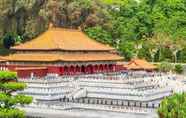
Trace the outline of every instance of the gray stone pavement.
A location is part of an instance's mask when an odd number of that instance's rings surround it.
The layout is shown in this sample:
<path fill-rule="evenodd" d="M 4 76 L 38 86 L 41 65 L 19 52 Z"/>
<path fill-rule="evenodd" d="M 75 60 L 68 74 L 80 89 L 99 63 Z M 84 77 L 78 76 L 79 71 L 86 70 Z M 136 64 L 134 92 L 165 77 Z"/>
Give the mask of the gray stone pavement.
<path fill-rule="evenodd" d="M 158 118 L 156 112 L 149 113 L 145 114 L 137 113 L 124 113 L 114 112 L 102 111 L 92 110 L 76 109 L 66 111 L 58 110 L 43 109 L 33 108 L 24 108 L 24 109 L 27 113 L 28 116 L 40 116 L 42 118 Z"/>

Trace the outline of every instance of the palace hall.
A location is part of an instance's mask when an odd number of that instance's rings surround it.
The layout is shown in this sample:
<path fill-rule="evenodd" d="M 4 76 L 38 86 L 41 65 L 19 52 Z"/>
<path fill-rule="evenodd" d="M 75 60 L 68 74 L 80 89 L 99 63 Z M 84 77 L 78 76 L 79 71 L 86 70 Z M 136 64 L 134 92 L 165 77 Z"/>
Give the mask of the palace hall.
<path fill-rule="evenodd" d="M 107 45 L 102 44 L 90 38 L 80 30 L 70 29 L 59 28 L 51 26 L 49 26 L 48 30 L 37 37 L 25 43 L 11 47 L 13 53 L 7 56 L 0 57 L 1 70 L 6 70 L 17 71 L 18 77 L 22 78 L 31 77 L 29 76 L 43 77 L 48 74 L 69 75 L 90 74 L 106 72 L 113 72 L 124 68 L 122 65 L 117 65 L 117 62 L 123 60 L 123 57 L 119 56 L 114 48 Z"/>

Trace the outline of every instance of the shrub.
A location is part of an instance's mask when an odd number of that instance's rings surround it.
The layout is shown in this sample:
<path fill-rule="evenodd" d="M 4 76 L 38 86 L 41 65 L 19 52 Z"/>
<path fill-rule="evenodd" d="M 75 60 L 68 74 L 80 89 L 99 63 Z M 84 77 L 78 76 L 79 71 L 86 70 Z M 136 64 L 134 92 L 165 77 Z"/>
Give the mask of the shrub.
<path fill-rule="evenodd" d="M 182 65 L 178 64 L 176 65 L 175 66 L 174 71 L 179 74 L 182 74 L 184 70 Z"/>
<path fill-rule="evenodd" d="M 16 45 L 14 44 L 18 44 L 22 42 L 22 37 L 16 34 L 12 33 L 7 33 L 3 38 L 3 44 L 5 48 L 9 49 L 10 47 Z"/>
<path fill-rule="evenodd" d="M 8 49 L 15 44 L 15 38 L 13 33 L 7 33 L 3 38 L 3 43 L 4 47 Z"/>
<path fill-rule="evenodd" d="M 162 62 L 158 67 L 159 71 L 165 72 L 169 72 L 173 70 L 174 68 L 172 64 L 167 62 Z"/>
<path fill-rule="evenodd" d="M 158 114 L 160 118 L 186 118 L 186 94 L 184 93 L 180 94 L 176 94 L 172 96 L 168 97 L 161 101 L 160 107 L 158 109 Z"/>

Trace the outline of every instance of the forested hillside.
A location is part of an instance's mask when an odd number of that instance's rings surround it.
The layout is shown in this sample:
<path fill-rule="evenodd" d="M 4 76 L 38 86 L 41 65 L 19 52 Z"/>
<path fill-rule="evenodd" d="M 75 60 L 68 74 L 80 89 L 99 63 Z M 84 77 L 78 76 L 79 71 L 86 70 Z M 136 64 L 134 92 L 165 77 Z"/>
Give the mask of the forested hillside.
<path fill-rule="evenodd" d="M 101 42 L 109 44 L 116 47 L 124 57 L 128 60 L 135 57 L 145 58 L 151 61 L 161 61 L 182 62 L 186 62 L 186 0 L 138 0 L 140 1 L 132 0 L 0 0 L 0 35 L 2 43 L 5 36 L 10 33 L 19 38 L 14 39 L 20 39 L 24 41 L 31 39 L 47 29 L 49 22 L 53 22 L 54 25 L 62 27 L 73 28 L 80 28 L 84 31 L 91 37 Z"/>

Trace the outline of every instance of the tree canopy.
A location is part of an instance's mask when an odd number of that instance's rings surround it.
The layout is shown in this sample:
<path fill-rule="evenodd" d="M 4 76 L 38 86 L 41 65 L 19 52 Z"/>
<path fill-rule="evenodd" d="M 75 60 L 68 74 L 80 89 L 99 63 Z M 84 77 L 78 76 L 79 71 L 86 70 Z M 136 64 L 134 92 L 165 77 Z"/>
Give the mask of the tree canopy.
<path fill-rule="evenodd" d="M 17 91 L 23 90 L 26 86 L 24 83 L 21 83 L 17 82 L 17 74 L 14 72 L 4 71 L 0 71 L 0 118 L 24 118 L 25 116 L 24 111 L 20 110 L 16 108 L 16 105 L 20 105 L 29 104 L 32 102 L 32 97 L 14 93 Z"/>

